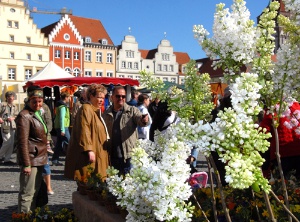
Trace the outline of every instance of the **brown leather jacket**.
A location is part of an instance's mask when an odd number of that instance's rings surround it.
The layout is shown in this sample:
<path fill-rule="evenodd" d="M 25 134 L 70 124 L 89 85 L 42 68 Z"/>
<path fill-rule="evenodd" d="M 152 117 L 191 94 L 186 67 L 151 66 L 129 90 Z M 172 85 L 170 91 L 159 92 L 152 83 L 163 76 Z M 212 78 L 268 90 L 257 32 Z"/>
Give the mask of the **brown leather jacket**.
<path fill-rule="evenodd" d="M 41 166 L 47 164 L 48 157 L 47 154 L 47 136 L 43 125 L 39 119 L 29 107 L 25 107 L 19 114 L 15 120 L 17 128 L 16 129 L 16 140 L 17 156 L 18 164 L 22 166 Z"/>

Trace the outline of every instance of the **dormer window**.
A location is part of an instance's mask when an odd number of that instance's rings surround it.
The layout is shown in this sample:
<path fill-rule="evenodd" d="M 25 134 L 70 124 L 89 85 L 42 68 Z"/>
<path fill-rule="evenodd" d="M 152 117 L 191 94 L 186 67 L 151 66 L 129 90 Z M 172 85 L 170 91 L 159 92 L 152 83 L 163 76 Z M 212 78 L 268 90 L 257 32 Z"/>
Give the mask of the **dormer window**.
<path fill-rule="evenodd" d="M 85 42 L 87 43 L 91 43 L 91 37 L 85 37 Z"/>
<path fill-rule="evenodd" d="M 103 45 L 107 45 L 108 43 L 107 39 L 102 39 L 102 43 Z"/>

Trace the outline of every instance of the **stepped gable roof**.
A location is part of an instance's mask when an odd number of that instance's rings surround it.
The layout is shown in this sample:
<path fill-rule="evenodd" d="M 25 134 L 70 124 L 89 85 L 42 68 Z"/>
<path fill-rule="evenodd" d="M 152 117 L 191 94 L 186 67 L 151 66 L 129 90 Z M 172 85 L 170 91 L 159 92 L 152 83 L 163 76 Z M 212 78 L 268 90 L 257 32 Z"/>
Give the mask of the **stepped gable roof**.
<path fill-rule="evenodd" d="M 108 41 L 108 45 L 114 45 L 114 44 L 104 27 L 100 20 L 89 18 L 80 17 L 72 15 L 69 15 L 70 18 L 73 23 L 82 37 L 87 37 L 88 35 L 91 39 L 92 43 L 98 43 L 100 39 L 105 39 Z"/>
<path fill-rule="evenodd" d="M 41 30 L 45 35 L 47 37 L 50 35 L 55 35 L 58 31 L 59 30 L 61 25 L 65 23 L 66 21 L 71 25 L 73 29 L 76 29 L 74 33 L 77 33 L 83 37 L 90 37 L 92 43 L 99 43 L 100 38 L 101 39 L 105 39 L 108 41 L 108 45 L 114 45 L 113 42 L 102 24 L 100 20 L 75 16 L 71 15 L 66 15 L 60 19 L 60 21 L 54 23 L 44 27 Z"/>

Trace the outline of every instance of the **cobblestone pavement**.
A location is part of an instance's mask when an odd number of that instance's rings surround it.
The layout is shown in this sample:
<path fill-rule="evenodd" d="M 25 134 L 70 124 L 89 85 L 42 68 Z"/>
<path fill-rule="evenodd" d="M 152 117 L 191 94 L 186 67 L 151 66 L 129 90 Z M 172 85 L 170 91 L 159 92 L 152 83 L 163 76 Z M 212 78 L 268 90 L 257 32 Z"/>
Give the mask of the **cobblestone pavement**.
<path fill-rule="evenodd" d="M 19 167 L 16 165 L 12 166 L 8 166 L 1 164 L 0 169 L 0 222 L 7 222 L 11 221 L 11 216 L 13 212 L 17 212 L 17 203 L 19 187 Z M 56 211 L 62 208 L 66 207 L 72 209 L 72 192 L 76 191 L 77 187 L 76 183 L 73 181 L 65 179 L 63 175 L 64 166 L 51 166 L 51 170 L 52 174 L 51 179 L 53 191 L 56 193 L 53 195 L 49 195 L 49 200 L 48 205 L 50 209 Z M 16 155 L 14 153 L 12 161 L 15 162 Z M 64 157 L 61 157 L 60 162 L 64 163 Z"/>
<path fill-rule="evenodd" d="M 5 166 L 0 163 L 0 222 L 10 222 L 12 213 L 17 211 L 17 203 L 19 187 L 19 168 L 17 165 L 11 166 Z M 48 205 L 51 210 L 56 211 L 61 209 L 65 207 L 72 209 L 72 194 L 77 188 L 76 182 L 69 180 L 65 179 L 63 175 L 64 166 L 51 166 L 51 170 L 52 174 L 51 179 L 53 191 L 56 193 L 53 195 L 49 195 L 49 200 Z M 204 156 L 200 153 L 198 157 L 197 166 L 198 171 L 207 171 L 207 165 Z M 64 163 L 64 156 L 61 156 L 60 162 Z M 15 162 L 16 155 L 14 153 L 12 161 Z"/>

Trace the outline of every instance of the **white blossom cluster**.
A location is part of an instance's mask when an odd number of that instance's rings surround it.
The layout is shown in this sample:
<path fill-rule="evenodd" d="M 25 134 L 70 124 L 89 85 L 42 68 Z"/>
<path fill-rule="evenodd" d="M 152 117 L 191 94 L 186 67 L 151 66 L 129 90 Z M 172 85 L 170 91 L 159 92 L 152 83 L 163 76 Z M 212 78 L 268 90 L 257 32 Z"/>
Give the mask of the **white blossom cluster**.
<path fill-rule="evenodd" d="M 210 125 L 213 127 L 211 138 L 214 134 L 214 137 L 212 141 L 211 150 L 216 150 L 218 153 L 222 162 L 226 163 L 226 180 L 232 187 L 241 189 L 246 188 L 257 182 L 264 190 L 268 191 L 270 188 L 266 179 L 264 179 L 260 168 L 264 161 L 259 152 L 265 152 L 270 145 L 267 139 L 272 135 L 264 133 L 267 131 L 258 127 L 258 125 L 254 122 L 252 117 L 259 112 L 257 100 L 261 97 L 258 92 L 261 86 L 257 82 L 257 74 L 243 73 L 236 79 L 235 83 L 230 86 L 232 95 L 231 94 L 232 108 L 227 109 L 223 112 L 221 111 L 216 119 L 215 123 Z"/>
<path fill-rule="evenodd" d="M 284 96 L 289 96 L 294 94 L 296 88 L 300 88 L 300 74 L 299 76 L 300 70 L 299 64 L 300 56 L 300 48 L 298 45 L 292 44 L 288 41 L 286 41 L 277 52 L 277 61 L 275 64 L 275 70 L 274 68 L 275 73 L 273 76 L 272 74 L 274 85 L 275 90 L 281 90 L 284 92 Z"/>
<path fill-rule="evenodd" d="M 186 181 L 189 177 L 190 168 L 186 161 L 191 149 L 192 148 L 176 137 L 176 130 L 170 129 L 158 140 L 153 143 L 141 140 L 136 148 L 134 148 L 132 155 L 132 161 L 133 167 L 130 173 L 126 175 L 124 179 L 116 175 L 117 172 L 111 169 L 107 170 L 109 175 L 107 181 L 110 191 L 118 198 L 120 206 L 125 207 L 129 213 L 125 220 L 130 221 L 170 221 L 174 220 L 179 221 L 191 221 L 193 207 L 185 202 L 191 197 L 191 189 L 189 185 Z M 157 155 L 154 150 L 148 147 L 156 148 L 160 148 L 158 151 L 160 159 L 152 158 Z M 145 151 L 150 151 L 153 156 L 151 156 Z"/>
<path fill-rule="evenodd" d="M 227 8 L 224 9 L 225 4 L 221 3 L 217 5 L 217 10 L 214 17 L 213 31 L 214 35 L 211 39 L 207 39 L 208 32 L 201 26 L 194 26 L 194 35 L 198 40 L 203 49 L 211 59 L 220 59 L 213 64 L 216 66 L 226 66 L 225 71 L 227 71 L 231 74 L 236 74 L 237 68 L 233 65 L 229 66 L 228 63 L 236 62 L 240 65 L 244 64 L 245 65 L 251 63 L 255 54 L 256 39 L 259 37 L 253 22 L 250 18 L 250 11 L 245 7 L 246 2 L 242 0 L 235 0 L 231 8 L 232 12 Z"/>
<path fill-rule="evenodd" d="M 296 24 L 299 25 L 300 25 L 300 1 L 298 0 L 282 0 L 284 1 L 285 9 L 286 11 L 290 11 L 294 17 L 295 19 Z"/>

